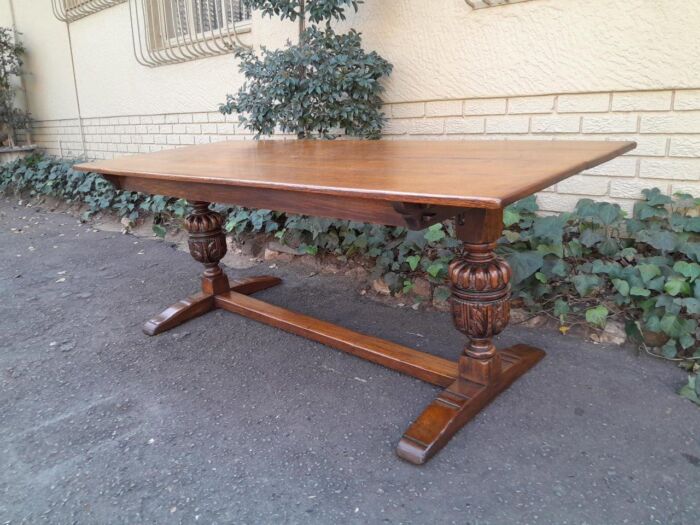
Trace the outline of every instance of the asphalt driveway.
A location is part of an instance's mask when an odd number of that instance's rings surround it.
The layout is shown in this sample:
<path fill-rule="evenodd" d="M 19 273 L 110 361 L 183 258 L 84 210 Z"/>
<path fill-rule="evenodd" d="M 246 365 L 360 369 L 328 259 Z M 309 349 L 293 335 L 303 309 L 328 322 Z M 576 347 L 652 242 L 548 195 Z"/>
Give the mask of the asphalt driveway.
<path fill-rule="evenodd" d="M 436 394 L 436 388 L 326 347 L 219 310 L 151 339 L 141 333 L 142 321 L 196 290 L 200 265 L 167 244 L 94 229 L 67 215 L 17 206 L 17 201 L 0 198 L 0 523 L 219 523 L 590 524 L 697 524 L 700 520 L 700 410 L 674 393 L 685 380 L 682 371 L 629 349 L 595 345 L 547 331 L 510 328 L 497 341 L 502 346 L 520 341 L 546 349 L 548 357 L 485 410 L 429 463 L 419 468 L 397 459 L 393 450 L 402 432 Z M 269 263 L 230 274 L 276 273 L 286 280 L 282 286 L 257 294 L 263 299 L 410 346 L 455 359 L 463 342 L 446 314 L 387 307 L 357 295 L 354 282 L 344 277 L 312 275 L 294 265 L 269 269 Z"/>

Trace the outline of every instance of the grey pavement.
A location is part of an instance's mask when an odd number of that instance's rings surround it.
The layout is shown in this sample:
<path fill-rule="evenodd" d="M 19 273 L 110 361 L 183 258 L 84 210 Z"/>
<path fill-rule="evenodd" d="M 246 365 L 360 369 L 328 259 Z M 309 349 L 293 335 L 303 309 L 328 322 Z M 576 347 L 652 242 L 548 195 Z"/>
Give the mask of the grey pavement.
<path fill-rule="evenodd" d="M 393 451 L 402 432 L 438 392 L 437 388 L 323 346 L 223 311 L 214 312 L 152 339 L 142 334 L 141 323 L 164 307 L 196 290 L 200 265 L 167 243 L 96 230 L 64 214 L 17 206 L 17 201 L 0 198 L 0 523 L 130 523 L 243 523 L 590 524 L 697 524 L 700 520 L 700 410 L 674 393 L 685 382 L 682 371 L 630 349 L 595 345 L 546 330 L 510 328 L 497 340 L 502 347 L 519 341 L 544 348 L 549 355 L 468 425 L 429 463 L 419 468 L 399 460 Z M 270 270 L 267 264 L 229 274 L 277 273 L 285 284 L 257 295 L 262 298 L 355 329 L 455 359 L 464 341 L 446 314 L 385 306 L 358 295 L 356 283 L 341 277 L 314 275 L 294 264 Z"/>

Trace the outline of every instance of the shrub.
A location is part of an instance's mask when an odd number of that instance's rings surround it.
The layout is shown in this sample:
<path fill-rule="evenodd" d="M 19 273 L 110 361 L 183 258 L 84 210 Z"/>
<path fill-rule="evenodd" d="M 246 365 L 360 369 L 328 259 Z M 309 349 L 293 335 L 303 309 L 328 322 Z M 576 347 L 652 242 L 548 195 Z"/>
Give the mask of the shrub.
<path fill-rule="evenodd" d="M 367 53 L 363 50 L 360 34 L 353 30 L 345 34 L 336 34 L 330 24 L 332 19 L 345 19 L 345 7 L 352 6 L 356 11 L 360 2 L 352 0 L 310 0 L 306 3 L 298 0 L 246 0 L 248 7 L 261 9 L 264 15 L 304 21 L 308 18 L 312 24 L 325 23 L 324 29 L 314 25 L 306 29 L 300 24 L 299 42 L 280 50 L 269 50 L 263 47 L 260 58 L 251 50 L 239 50 L 236 55 L 241 61 L 240 68 L 247 80 L 235 96 L 228 94 L 226 102 L 219 107 L 224 114 L 239 113 L 241 124 L 260 135 L 272 135 L 277 129 L 287 133 L 296 133 L 299 138 L 335 138 L 341 129 L 346 135 L 374 139 L 379 138 L 385 116 L 380 112 L 382 87 L 379 80 L 391 72 L 392 66 L 375 52 Z"/>
<path fill-rule="evenodd" d="M 15 32 L 8 28 L 0 27 L 0 122 L 3 134 L 8 136 L 2 139 L 10 146 L 14 146 L 15 132 L 19 130 L 27 129 L 30 122 L 30 117 L 28 113 L 19 109 L 14 106 L 15 89 L 12 83 L 12 78 L 21 74 L 22 61 L 21 57 L 24 53 L 24 47 L 17 41 Z"/>

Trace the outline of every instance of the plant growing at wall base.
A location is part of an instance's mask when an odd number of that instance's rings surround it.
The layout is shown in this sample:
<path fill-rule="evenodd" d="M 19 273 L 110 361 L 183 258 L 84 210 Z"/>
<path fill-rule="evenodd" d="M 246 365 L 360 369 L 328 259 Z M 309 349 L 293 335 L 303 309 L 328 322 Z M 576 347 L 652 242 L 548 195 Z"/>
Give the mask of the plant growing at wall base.
<path fill-rule="evenodd" d="M 0 142 L 14 148 L 16 131 L 29 128 L 30 118 L 28 113 L 15 107 L 15 88 L 12 83 L 13 79 L 21 74 L 22 61 L 21 57 L 25 51 L 23 46 L 17 41 L 15 32 L 8 28 L 0 27 Z"/>
<path fill-rule="evenodd" d="M 223 114 L 239 113 L 242 125 L 260 135 L 271 135 L 277 130 L 287 133 L 296 133 L 299 138 L 336 138 L 341 130 L 347 135 L 374 139 L 379 138 L 385 118 L 381 111 L 381 79 L 390 74 L 393 66 L 375 52 L 368 53 L 363 50 L 360 34 L 354 30 L 339 35 L 331 28 L 331 21 L 345 19 L 345 8 L 359 9 L 360 0 L 245 0 L 249 7 L 261 10 L 263 14 L 299 22 L 299 40 L 297 44 L 288 43 L 286 48 L 277 50 L 262 48 L 260 56 L 250 50 L 239 50 L 236 55 L 241 60 L 240 68 L 247 79 L 236 95 L 228 95 L 226 102 L 219 107 Z M 305 27 L 307 19 L 313 25 Z"/>

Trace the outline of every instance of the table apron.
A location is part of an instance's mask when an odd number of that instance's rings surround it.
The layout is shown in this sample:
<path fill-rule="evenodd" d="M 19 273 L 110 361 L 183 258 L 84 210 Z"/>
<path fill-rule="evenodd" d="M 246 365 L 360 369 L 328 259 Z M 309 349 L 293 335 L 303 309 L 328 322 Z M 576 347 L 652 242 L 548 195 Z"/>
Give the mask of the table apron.
<path fill-rule="evenodd" d="M 237 205 L 253 208 L 264 209 L 336 219 L 345 219 L 394 226 L 400 226 L 415 230 L 422 230 L 433 224 L 455 217 L 463 208 L 455 207 L 395 202 L 357 197 L 349 197 L 299 191 L 233 186 L 222 184 L 182 182 L 170 180 L 108 175 L 105 177 L 116 185 L 119 189 L 187 199 L 191 201 L 202 201 Z"/>

